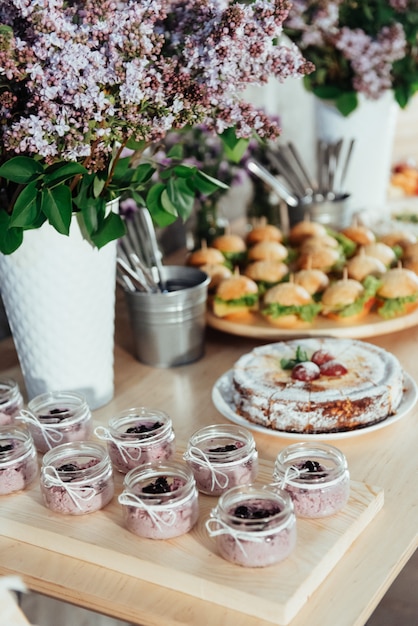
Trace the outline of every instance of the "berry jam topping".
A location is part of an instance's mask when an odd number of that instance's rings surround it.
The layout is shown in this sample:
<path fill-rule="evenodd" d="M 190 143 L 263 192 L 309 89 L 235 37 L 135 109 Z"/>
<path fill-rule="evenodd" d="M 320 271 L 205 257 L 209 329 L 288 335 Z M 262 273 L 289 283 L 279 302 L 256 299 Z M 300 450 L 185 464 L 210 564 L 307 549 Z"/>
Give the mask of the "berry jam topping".
<path fill-rule="evenodd" d="M 164 425 L 158 421 L 152 424 L 138 424 L 134 426 L 130 427 L 126 430 L 126 433 L 132 433 L 139 434 L 146 433 L 160 428 Z"/>
<path fill-rule="evenodd" d="M 64 408 L 53 408 L 46 414 L 39 415 L 39 419 L 47 423 L 56 423 L 68 418 L 72 416 L 71 410 Z"/>
<path fill-rule="evenodd" d="M 244 505 L 240 505 L 231 511 L 231 514 L 238 518 L 247 519 L 261 519 L 271 517 L 281 512 L 280 506 L 272 506 L 269 508 L 263 508 L 251 506 Z"/>
<path fill-rule="evenodd" d="M 57 468 L 58 473 L 59 472 L 61 471 L 64 472 L 70 472 L 79 470 L 79 467 L 75 464 L 71 463 L 67 463 Z"/>
<path fill-rule="evenodd" d="M 0 446 L 0 454 L 6 452 L 7 452 L 13 449 L 14 447 L 12 443 L 7 443 L 9 444 L 1 445 Z"/>
<path fill-rule="evenodd" d="M 235 450 L 236 450 L 241 447 L 236 444 L 227 444 L 227 445 L 214 448 L 211 448 L 207 451 L 212 452 L 229 452 Z"/>
<path fill-rule="evenodd" d="M 171 491 L 172 489 L 165 476 L 158 477 L 154 482 L 149 484 L 142 488 L 142 493 L 154 494 L 167 493 Z"/>
<path fill-rule="evenodd" d="M 313 478 L 323 478 L 328 475 L 325 468 L 321 464 L 316 461 L 307 460 L 302 463 L 297 464 L 296 467 L 302 472 L 298 478 L 305 480 L 309 480 Z"/>
<path fill-rule="evenodd" d="M 73 474 L 73 475 L 69 474 L 69 472 L 75 472 L 79 470 L 80 469 L 76 464 L 72 463 L 66 463 L 56 469 L 59 472 L 63 472 L 64 474 L 60 477 L 63 482 L 71 482 L 71 481 L 76 479 L 77 475 Z"/>

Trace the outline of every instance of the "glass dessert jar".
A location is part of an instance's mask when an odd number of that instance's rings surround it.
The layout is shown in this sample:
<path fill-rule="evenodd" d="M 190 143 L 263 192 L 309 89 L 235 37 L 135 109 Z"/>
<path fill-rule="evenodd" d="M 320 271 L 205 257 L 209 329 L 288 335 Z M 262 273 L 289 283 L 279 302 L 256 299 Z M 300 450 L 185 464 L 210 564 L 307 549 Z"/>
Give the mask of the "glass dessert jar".
<path fill-rule="evenodd" d="M 112 464 L 105 448 L 98 444 L 91 442 L 75 442 L 58 445 L 44 455 L 42 464 L 40 481 L 42 494 L 45 505 L 54 512 L 70 515 L 80 515 L 95 512 L 108 504 L 114 495 L 114 486 Z"/>
<path fill-rule="evenodd" d="M 10 378 L 0 378 L 0 426 L 13 423 L 15 418 L 23 407 L 23 399 L 17 382 Z"/>
<path fill-rule="evenodd" d="M 286 491 L 272 490 L 268 487 L 259 488 L 247 485 L 235 487 L 225 492 L 219 499 L 218 504 L 211 512 L 210 517 L 206 522 L 206 527 L 210 536 L 216 538 L 217 549 L 223 558 L 233 563 L 247 567 L 265 567 L 283 560 L 290 555 L 296 545 L 297 533 L 293 503 Z"/>
<path fill-rule="evenodd" d="M 190 531 L 197 521 L 199 512 L 198 505 L 198 495 L 193 474 L 187 465 L 173 461 L 163 464 L 149 464 L 132 469 L 124 478 L 124 490 L 119 496 L 119 502 L 123 508 L 123 513 L 126 527 L 131 532 L 142 537 L 153 539 L 168 539 L 182 535 Z"/>
<path fill-rule="evenodd" d="M 93 430 L 92 415 L 86 400 L 83 395 L 68 391 L 58 391 L 42 394 L 32 399 L 28 404 L 27 410 L 21 411 L 19 418 L 26 423 L 31 433 L 38 451 L 44 453 L 55 446 L 76 441 L 84 441 L 90 438 Z"/>
<path fill-rule="evenodd" d="M 346 459 L 342 452 L 335 447 L 325 444 L 312 444 L 307 442 L 290 445 L 279 453 L 276 459 L 273 475 L 274 481 L 280 489 L 285 489 L 291 496 L 294 504 L 296 515 L 309 518 L 318 518 L 327 516 L 337 513 L 348 502 L 350 487 L 350 478 Z"/>
<path fill-rule="evenodd" d="M 108 428 L 99 426 L 94 431 L 97 437 L 107 441 L 108 452 L 115 468 L 123 474 L 138 466 L 148 463 L 155 463 L 169 460 L 175 453 L 175 438 L 170 417 L 165 412 L 144 407 L 130 409 L 111 419 Z"/>
<path fill-rule="evenodd" d="M 28 430 L 10 425 L 0 427 L 0 495 L 4 495 L 19 491 L 26 488 L 35 478 L 38 472 L 38 464 L 36 451 L 33 440 Z"/>
<path fill-rule="evenodd" d="M 255 480 L 258 470 L 258 454 L 252 434 L 244 428 L 233 425 L 220 424 L 202 428 L 191 436 L 184 458 L 193 472 L 198 490 L 204 494 L 218 496 L 228 489 L 237 485 L 250 484 Z"/>

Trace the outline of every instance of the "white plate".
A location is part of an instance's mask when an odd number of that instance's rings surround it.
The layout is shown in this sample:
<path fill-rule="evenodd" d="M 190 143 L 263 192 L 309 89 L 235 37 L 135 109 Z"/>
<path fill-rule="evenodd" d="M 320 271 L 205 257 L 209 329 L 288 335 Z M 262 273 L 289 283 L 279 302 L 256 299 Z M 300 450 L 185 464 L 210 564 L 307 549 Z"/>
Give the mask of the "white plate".
<path fill-rule="evenodd" d="M 416 383 L 408 373 L 404 373 L 405 390 L 401 403 L 398 408 L 396 414 L 372 425 L 346 431 L 330 433 L 311 434 L 305 433 L 293 433 L 270 429 L 258 424 L 253 423 L 235 412 L 235 406 L 232 399 L 232 378 L 233 370 L 229 370 L 220 377 L 216 382 L 212 391 L 212 400 L 217 410 L 226 418 L 235 423 L 251 430 L 269 434 L 277 437 L 291 439 L 299 439 L 303 438 L 314 439 L 339 439 L 357 436 L 384 428 L 398 421 L 402 418 L 406 416 L 416 403 L 418 396 L 418 389 Z"/>

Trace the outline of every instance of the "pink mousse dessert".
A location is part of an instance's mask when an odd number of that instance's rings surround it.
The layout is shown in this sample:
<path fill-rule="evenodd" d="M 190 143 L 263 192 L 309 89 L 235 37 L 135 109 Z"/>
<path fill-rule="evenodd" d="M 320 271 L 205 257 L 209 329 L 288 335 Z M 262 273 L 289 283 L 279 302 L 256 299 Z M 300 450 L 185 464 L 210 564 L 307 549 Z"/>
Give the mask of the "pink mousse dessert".
<path fill-rule="evenodd" d="M 122 506 L 126 528 L 131 532 L 142 537 L 153 539 L 168 539 L 182 535 L 190 531 L 197 521 L 199 512 L 198 505 L 198 494 L 192 472 L 186 466 L 174 461 L 155 465 L 150 464 L 133 469 L 124 478 L 124 490 L 119 497 L 119 502 Z"/>
<path fill-rule="evenodd" d="M 287 493 L 249 486 L 234 487 L 226 492 L 220 497 L 216 508 L 212 510 L 210 518 L 206 522 L 206 527 L 210 536 L 215 538 L 218 551 L 221 556 L 232 563 L 246 567 L 265 567 L 283 560 L 288 557 L 295 547 L 297 535 L 296 526 L 296 519 L 291 499 Z"/>
<path fill-rule="evenodd" d="M 36 450 L 31 435 L 26 429 L 10 426 L 0 426 L 0 495 L 7 495 L 25 489 L 34 480 L 38 473 L 38 466 Z"/>
<path fill-rule="evenodd" d="M 331 445 L 314 445 L 306 442 L 289 446 L 279 453 L 276 460 L 273 476 L 276 485 L 281 489 L 285 489 L 290 495 L 293 501 L 296 515 L 301 517 L 312 518 L 320 518 L 335 514 L 345 506 L 348 500 L 350 491 L 350 478 L 346 460 L 341 451 Z"/>
<path fill-rule="evenodd" d="M 0 378 L 0 426 L 13 423 L 15 418 L 23 407 L 23 399 L 17 382 L 9 378 Z"/>
<path fill-rule="evenodd" d="M 54 512 L 69 515 L 81 515 L 95 512 L 108 504 L 114 495 L 114 485 L 112 467 L 110 459 L 105 448 L 96 443 L 88 442 L 75 442 L 57 446 L 44 455 L 41 470 L 41 491 L 45 505 Z"/>
<path fill-rule="evenodd" d="M 24 421 L 31 432 L 36 447 L 39 452 L 44 453 L 56 446 L 66 443 L 88 440 L 92 434 L 93 428 L 91 412 L 83 395 L 73 392 L 63 391 L 41 394 L 28 403 L 28 410 L 21 411 L 20 418 Z"/>
<path fill-rule="evenodd" d="M 184 458 L 193 472 L 198 490 L 204 494 L 218 496 L 234 486 L 253 483 L 258 473 L 258 455 L 253 436 L 248 430 L 234 425 L 220 424 L 202 428 L 190 437 Z"/>
<path fill-rule="evenodd" d="M 111 419 L 108 428 L 98 426 L 94 432 L 98 438 L 107 441 L 108 452 L 115 469 L 124 474 L 134 468 L 147 463 L 155 463 L 167 461 L 175 454 L 175 435 L 173 431 L 171 419 L 165 412 L 145 407 L 128 409 L 120 415 Z"/>

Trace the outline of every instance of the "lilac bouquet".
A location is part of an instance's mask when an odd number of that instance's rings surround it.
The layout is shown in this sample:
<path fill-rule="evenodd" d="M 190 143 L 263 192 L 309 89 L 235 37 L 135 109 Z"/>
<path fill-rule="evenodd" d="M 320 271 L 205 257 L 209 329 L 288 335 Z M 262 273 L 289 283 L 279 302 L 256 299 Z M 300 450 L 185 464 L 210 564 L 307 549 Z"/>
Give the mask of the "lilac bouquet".
<path fill-rule="evenodd" d="M 304 78 L 305 86 L 320 98 L 334 100 L 342 115 L 348 115 L 357 107 L 359 93 L 370 99 L 379 99 L 388 89 L 393 89 L 396 100 L 401 107 L 405 107 L 411 97 L 418 89 L 418 0 L 370 0 L 366 1 L 348 0 L 295 0 L 284 29 L 290 39 L 297 44 L 303 53 L 315 66 L 315 71 Z"/>
<path fill-rule="evenodd" d="M 192 165 L 174 163 L 153 183 L 155 166 L 148 152 L 169 131 L 204 124 L 210 131 L 226 138 L 230 149 L 255 133 L 262 138 L 275 138 L 280 132 L 278 125 L 263 113 L 241 99 L 240 95 L 248 84 L 264 84 L 271 75 L 281 80 L 291 77 L 302 77 L 313 69 L 295 45 L 281 43 L 283 24 L 291 5 L 287 0 L 255 0 L 249 3 L 220 0 L 1 0 L 0 12 L 0 252 L 10 253 L 20 246 L 26 229 L 39 228 L 47 219 L 61 234 L 68 234 L 72 215 L 76 214 L 85 237 L 99 248 L 124 233 L 124 225 L 120 216 L 106 211 L 106 204 L 114 198 L 131 196 L 137 203 L 148 207 L 156 223 L 187 216 L 191 211 L 196 193 L 215 191 L 218 187 L 218 182 Z"/>

